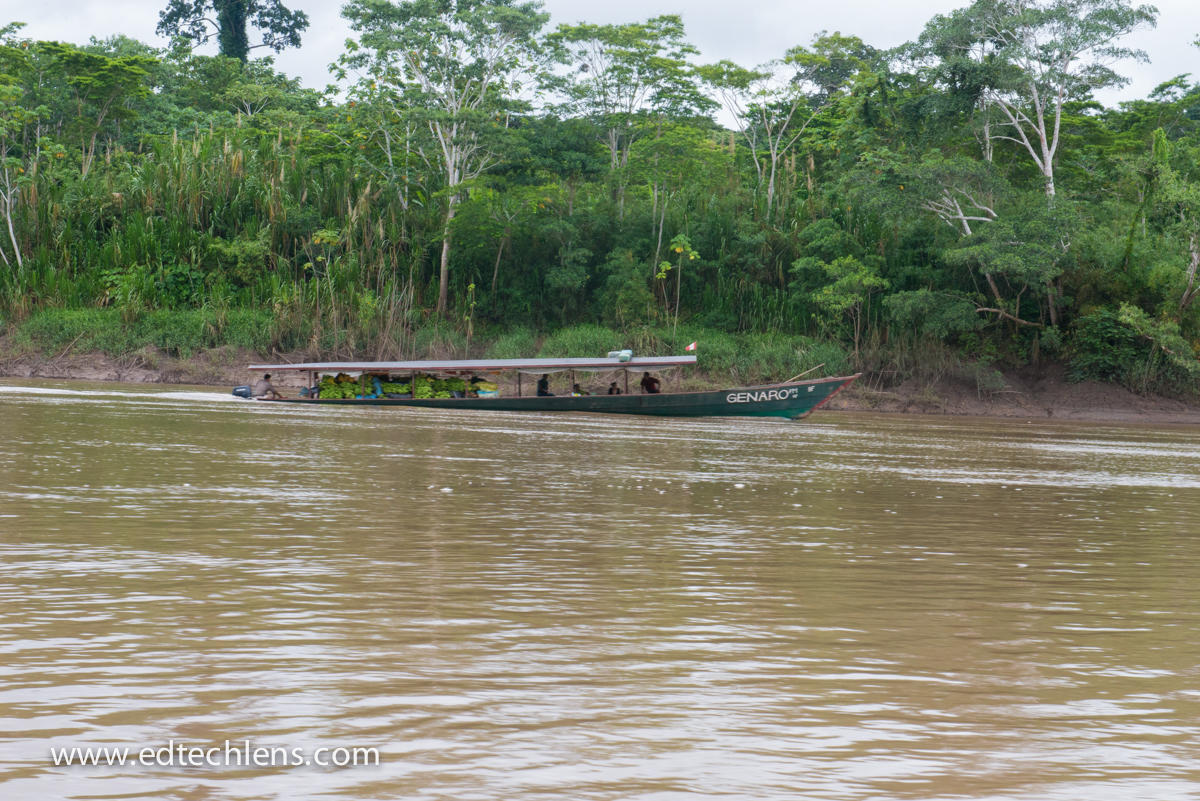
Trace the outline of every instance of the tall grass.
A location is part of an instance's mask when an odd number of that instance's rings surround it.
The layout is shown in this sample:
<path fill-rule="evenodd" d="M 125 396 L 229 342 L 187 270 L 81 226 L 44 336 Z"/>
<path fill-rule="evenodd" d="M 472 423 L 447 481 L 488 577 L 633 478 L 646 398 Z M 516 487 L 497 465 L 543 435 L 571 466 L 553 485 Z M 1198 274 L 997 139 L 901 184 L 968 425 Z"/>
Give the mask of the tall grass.
<path fill-rule="evenodd" d="M 115 309 L 50 309 L 35 313 L 16 327 L 15 336 L 17 343 L 49 355 L 58 355 L 69 350 L 79 352 L 99 351 L 116 357 L 150 346 L 177 356 L 189 356 L 203 349 L 230 345 L 260 352 L 266 352 L 273 344 L 272 318 L 268 312 L 239 309 L 220 313 L 212 310 L 152 311 L 128 321 Z"/>
<path fill-rule="evenodd" d="M 247 128 L 201 129 L 161 137 L 136 156 L 114 147 L 84 180 L 66 164 L 41 170 L 16 218 L 17 235 L 28 254 L 22 269 L 0 271 L 0 309 L 20 320 L 47 309 L 118 310 L 126 332 L 146 326 L 157 312 L 199 313 L 202 317 L 234 314 L 235 308 L 269 313 L 270 345 L 321 351 L 331 355 L 395 355 L 412 349 L 414 286 L 425 260 L 422 243 L 412 235 L 413 220 L 401 215 L 372 182 L 356 173 L 349 159 L 330 159 L 316 148 L 300 125 L 266 133 Z M 173 330 L 155 335 L 174 350 L 196 338 Z M 82 335 L 112 350 L 125 333 Z M 75 319 L 75 327 L 96 316 L 84 314 Z M 179 314 L 169 319 L 190 321 L 195 315 Z M 34 322 L 41 341 L 47 332 Z"/>

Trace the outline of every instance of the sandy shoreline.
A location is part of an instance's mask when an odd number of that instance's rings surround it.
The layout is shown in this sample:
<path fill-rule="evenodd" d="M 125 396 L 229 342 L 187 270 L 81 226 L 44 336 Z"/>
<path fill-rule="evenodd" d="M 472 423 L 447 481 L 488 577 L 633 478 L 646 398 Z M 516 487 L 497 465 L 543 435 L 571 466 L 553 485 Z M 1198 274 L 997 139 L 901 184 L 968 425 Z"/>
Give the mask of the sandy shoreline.
<path fill-rule="evenodd" d="M 1003 374 L 1007 387 L 999 392 L 981 393 L 971 384 L 947 378 L 930 384 L 913 381 L 884 387 L 873 376 L 865 376 L 847 391 L 838 395 L 824 408 L 843 411 L 995 417 L 999 418 L 1200 425 L 1200 405 L 1170 398 L 1138 395 L 1118 386 L 1093 382 L 1069 383 L 1061 366 L 1050 365 Z M 264 361 L 262 355 L 229 347 L 202 352 L 189 359 L 178 359 L 148 350 L 117 358 L 101 354 L 66 354 L 56 357 L 22 354 L 0 358 L 0 377 L 15 378 L 200 385 L 224 389 L 250 382 L 254 377 L 245 370 L 247 364 Z M 290 386 L 286 377 L 278 376 L 281 389 Z M 285 357 L 275 355 L 274 362 L 290 361 Z M 717 379 L 712 386 L 731 383 Z M 302 386 L 297 375 L 295 388 Z"/>

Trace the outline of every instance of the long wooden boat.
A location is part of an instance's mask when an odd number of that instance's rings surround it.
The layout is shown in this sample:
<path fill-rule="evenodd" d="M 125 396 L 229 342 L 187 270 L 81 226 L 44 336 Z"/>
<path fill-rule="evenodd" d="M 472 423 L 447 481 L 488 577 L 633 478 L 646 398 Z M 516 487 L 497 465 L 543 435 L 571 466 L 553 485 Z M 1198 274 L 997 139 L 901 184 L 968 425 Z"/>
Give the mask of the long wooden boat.
<path fill-rule="evenodd" d="M 264 402 L 318 405 L 468 409 L 503 411 L 576 412 L 689 417 L 720 416 L 782 417 L 795 420 L 806 416 L 860 377 L 855 375 L 714 390 L 645 394 L 629 391 L 629 375 L 660 371 L 695 364 L 696 356 L 614 357 L 603 359 L 452 360 L 448 361 L 344 362 L 261 365 L 250 365 L 249 370 L 264 373 L 306 373 L 309 387 L 315 389 L 320 375 L 376 376 L 401 378 L 413 382 L 419 375 L 470 376 L 517 373 L 517 395 L 486 397 L 413 398 L 409 396 L 336 398 L 321 397 L 314 391 L 297 398 L 257 399 Z M 521 377 L 565 372 L 570 374 L 568 386 L 574 386 L 575 372 L 624 374 L 624 394 L 539 395 L 523 392 Z M 246 395 L 247 388 L 241 386 L 234 394 Z"/>

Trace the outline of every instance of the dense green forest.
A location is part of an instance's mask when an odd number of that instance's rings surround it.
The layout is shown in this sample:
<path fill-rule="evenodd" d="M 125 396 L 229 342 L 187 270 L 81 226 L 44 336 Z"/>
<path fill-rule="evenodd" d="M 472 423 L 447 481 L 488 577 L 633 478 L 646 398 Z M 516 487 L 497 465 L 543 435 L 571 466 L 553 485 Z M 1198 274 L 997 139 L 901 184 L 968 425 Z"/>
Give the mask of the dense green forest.
<path fill-rule="evenodd" d="M 1093 93 L 1126 83 L 1119 69 L 1146 57 L 1121 44 L 1128 32 L 1154 23 L 1155 11 L 1119 0 L 984 0 L 928 22 L 918 40 L 884 51 L 851 35 L 821 32 L 763 65 L 703 64 L 678 16 L 615 25 L 554 25 L 538 4 L 506 0 L 352 0 L 342 10 L 355 35 L 332 68 L 330 90 L 314 91 L 275 71 L 272 60 L 237 57 L 196 55 L 183 37 L 165 51 L 121 36 L 80 45 L 24 39 L 19 23 L 0 28 L 0 315 L 11 342 L 120 351 L 148 343 L 173 351 L 226 343 L 328 356 L 587 354 L 627 345 L 644 353 L 671 351 L 695 339 L 708 366 L 753 375 L 818 362 L 900 378 L 953 365 L 992 387 L 1000 369 L 1062 361 L 1074 377 L 1116 381 L 1138 391 L 1196 392 L 1200 341 L 1200 86 L 1185 75 L 1164 83 L 1144 99 L 1103 108 Z"/>

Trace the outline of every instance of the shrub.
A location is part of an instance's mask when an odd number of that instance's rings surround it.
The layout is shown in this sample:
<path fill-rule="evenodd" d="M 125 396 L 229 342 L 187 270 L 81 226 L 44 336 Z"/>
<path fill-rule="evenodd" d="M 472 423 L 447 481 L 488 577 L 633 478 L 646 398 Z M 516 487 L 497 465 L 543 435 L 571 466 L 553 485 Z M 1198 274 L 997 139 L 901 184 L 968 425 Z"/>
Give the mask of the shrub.
<path fill-rule="evenodd" d="M 834 342 L 812 342 L 802 351 L 800 369 L 807 369 L 824 363 L 823 369 L 814 372 L 813 376 L 822 374 L 827 375 L 843 375 L 852 372 L 850 354 L 840 345 Z"/>
<path fill-rule="evenodd" d="M 1178 324 L 1168 320 L 1155 320 L 1135 306 L 1123 303 L 1119 309 L 1104 308 L 1080 318 L 1074 326 L 1070 343 L 1070 380 L 1088 380 L 1112 381 L 1140 394 L 1148 392 L 1177 395 L 1195 395 L 1200 385 L 1200 364 L 1193 355 L 1190 345 L 1180 334 Z"/>
<path fill-rule="evenodd" d="M 69 348 L 77 352 L 100 351 L 117 357 L 150 346 L 171 354 L 186 357 L 203 348 L 231 345 L 264 352 L 271 343 L 272 318 L 268 312 L 248 309 L 223 311 L 209 310 L 158 311 L 145 313 L 131 320 L 124 319 L 120 311 L 113 309 L 51 309 L 35 313 L 17 330 L 18 341 L 48 354 L 57 354 Z"/>
<path fill-rule="evenodd" d="M 247 309 L 235 309 L 225 312 L 222 324 L 213 326 L 210 339 L 206 339 L 205 346 L 216 347 L 227 345 L 266 353 L 277 334 L 273 333 L 274 319 L 267 311 Z M 216 316 L 211 311 L 209 315 Z"/>
<path fill-rule="evenodd" d="M 536 351 L 536 338 L 531 330 L 524 328 L 520 328 L 500 336 L 489 346 L 485 353 L 485 358 L 496 359 L 514 359 L 527 358 Z"/>
<path fill-rule="evenodd" d="M 579 325 L 562 329 L 552 334 L 543 342 L 539 355 L 543 357 L 578 358 L 603 358 L 608 352 L 621 349 L 625 340 L 624 336 L 610 329 L 596 325 Z"/>
<path fill-rule="evenodd" d="M 897 292 L 883 298 L 882 304 L 892 324 L 927 337 L 944 340 L 964 332 L 977 331 L 986 323 L 975 310 L 976 305 L 966 298 L 950 293 L 936 293 L 923 288 L 922 290 Z"/>
<path fill-rule="evenodd" d="M 815 371 L 811 376 L 844 374 L 849 368 L 849 355 L 840 345 L 796 335 L 774 334 L 732 334 L 717 330 L 695 326 L 684 326 L 679 329 L 678 336 L 673 339 L 670 328 L 646 329 L 637 338 L 636 355 L 683 353 L 686 345 L 693 341 L 697 343 L 697 366 L 702 372 L 719 375 L 724 374 L 740 382 L 768 382 L 784 380 L 824 363 L 820 371 Z"/>
<path fill-rule="evenodd" d="M 825 364 L 819 371 L 814 371 L 806 377 L 843 374 L 848 370 L 849 356 L 842 347 L 832 342 L 820 342 L 801 336 L 774 334 L 745 334 L 740 337 L 740 345 L 736 373 L 743 380 L 754 382 L 778 381 L 787 379 L 819 365 Z"/>
<path fill-rule="evenodd" d="M 1120 320 L 1118 313 L 1111 309 L 1103 309 L 1079 318 L 1075 323 L 1069 345 L 1070 353 L 1069 378 L 1073 381 L 1095 380 L 1121 383 L 1130 365 L 1146 356 L 1146 348 L 1138 340 L 1136 332 Z"/>
<path fill-rule="evenodd" d="M 138 350 L 116 310 L 97 309 L 48 309 L 32 314 L 17 330 L 17 341 L 50 355 L 59 353 L 69 348 L 79 351 L 102 351 L 111 355 L 117 355 Z"/>
<path fill-rule="evenodd" d="M 466 351 L 466 339 L 461 333 L 445 322 L 433 322 L 413 332 L 413 346 L 416 358 L 440 360 L 456 358 Z"/>
<path fill-rule="evenodd" d="M 696 331 L 694 338 L 689 340 L 697 342 L 697 365 L 703 372 L 736 375 L 738 371 L 738 362 L 742 355 L 741 348 L 735 336 L 727 333 L 709 330 Z"/>

